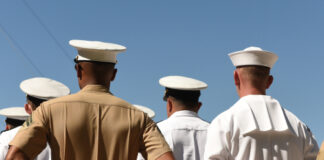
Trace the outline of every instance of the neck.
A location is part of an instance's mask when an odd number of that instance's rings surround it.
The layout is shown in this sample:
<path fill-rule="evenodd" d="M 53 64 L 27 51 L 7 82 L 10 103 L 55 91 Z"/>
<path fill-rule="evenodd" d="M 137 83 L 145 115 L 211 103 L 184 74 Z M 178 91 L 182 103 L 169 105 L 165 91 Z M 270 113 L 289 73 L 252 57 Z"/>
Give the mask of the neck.
<path fill-rule="evenodd" d="M 198 109 L 196 107 L 191 109 L 192 108 L 180 107 L 175 107 L 171 109 L 173 110 L 168 114 L 168 118 L 169 117 L 176 112 L 180 111 L 189 110 L 187 111 L 192 111 L 196 113 L 198 113 Z"/>
<path fill-rule="evenodd" d="M 248 95 L 266 95 L 266 91 L 263 89 L 251 88 L 247 88 L 249 89 L 242 89 L 238 91 L 239 97 L 241 98 Z"/>
<path fill-rule="evenodd" d="M 110 82 L 106 83 L 104 83 L 96 81 L 89 81 L 82 83 L 80 81 L 79 85 L 81 89 L 88 85 L 100 85 L 104 86 L 108 88 L 109 91 L 110 87 Z"/>

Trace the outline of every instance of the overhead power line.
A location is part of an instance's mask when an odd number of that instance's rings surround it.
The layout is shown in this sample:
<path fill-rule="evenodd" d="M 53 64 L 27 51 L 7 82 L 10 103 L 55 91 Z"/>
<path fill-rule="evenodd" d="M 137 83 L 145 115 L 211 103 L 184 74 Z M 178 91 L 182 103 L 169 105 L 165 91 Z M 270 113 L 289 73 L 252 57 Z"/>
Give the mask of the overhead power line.
<path fill-rule="evenodd" d="M 60 49 L 67 59 L 68 61 L 72 63 L 71 59 L 72 60 L 73 59 L 64 48 L 55 37 L 48 28 L 45 24 L 36 13 L 30 6 L 27 2 L 26 0 L 22 0 L 22 1 L 29 10 L 31 13 L 37 20 L 42 26 L 49 35 L 54 41 L 55 43 Z"/>
<path fill-rule="evenodd" d="M 25 58 L 32 66 L 37 72 L 39 75 L 44 76 L 44 75 L 37 67 L 29 57 L 23 49 L 24 48 L 21 48 L 17 42 L 6 30 L 2 25 L 3 24 L 0 24 L 0 28 L 2 32 L 3 33 L 10 44 L 10 45 L 13 49 L 14 50 Z"/>

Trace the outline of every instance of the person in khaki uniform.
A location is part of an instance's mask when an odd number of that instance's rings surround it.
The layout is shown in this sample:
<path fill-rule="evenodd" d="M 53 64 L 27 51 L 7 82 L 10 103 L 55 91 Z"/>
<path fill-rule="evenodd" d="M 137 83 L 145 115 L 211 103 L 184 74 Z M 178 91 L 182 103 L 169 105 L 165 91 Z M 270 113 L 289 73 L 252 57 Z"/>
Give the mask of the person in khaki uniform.
<path fill-rule="evenodd" d="M 156 125 L 145 113 L 137 109 L 127 102 L 112 95 L 109 91 L 110 83 L 115 77 L 117 70 L 114 66 L 116 62 L 116 54 L 127 49 L 120 45 L 95 41 L 71 40 L 70 45 L 77 48 L 79 53 L 75 60 L 75 67 L 81 91 L 75 94 L 52 100 L 42 103 L 32 115 L 33 121 L 31 125 L 21 130 L 10 144 L 11 147 L 7 155 L 7 159 L 33 159 L 46 145 L 46 141 L 48 141 L 52 150 L 52 159 L 81 160 L 131 160 L 136 159 L 138 151 L 147 159 L 172 160 L 173 156 L 168 145 L 161 134 Z"/>

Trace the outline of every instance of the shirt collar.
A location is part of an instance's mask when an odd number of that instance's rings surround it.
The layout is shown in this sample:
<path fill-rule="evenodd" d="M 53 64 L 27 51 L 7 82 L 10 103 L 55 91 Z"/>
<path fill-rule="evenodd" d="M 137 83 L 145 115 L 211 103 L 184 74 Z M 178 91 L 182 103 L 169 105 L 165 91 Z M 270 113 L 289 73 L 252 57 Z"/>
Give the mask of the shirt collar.
<path fill-rule="evenodd" d="M 297 131 L 290 125 L 289 116 L 286 112 L 286 110 L 282 107 L 278 101 L 270 96 L 264 95 L 249 95 L 241 98 L 233 107 L 233 111 L 234 115 L 238 121 L 236 122 L 240 129 L 240 133 L 245 136 L 249 134 L 263 132 L 284 132 L 289 133 L 293 135 L 298 135 L 298 131 Z"/>
<path fill-rule="evenodd" d="M 262 94 L 256 95 L 254 95 L 250 94 L 252 95 L 247 95 L 240 98 L 241 99 L 252 99 L 250 98 L 254 99 L 252 98 L 258 98 L 262 97 L 267 98 L 273 98 L 271 96 L 267 95 L 260 95 Z"/>
<path fill-rule="evenodd" d="M 180 110 L 182 111 L 178 111 L 172 114 L 169 118 L 174 117 L 198 117 L 198 114 L 195 112 L 188 110 Z"/>
<path fill-rule="evenodd" d="M 84 86 L 80 92 L 106 92 L 112 94 L 110 93 L 108 88 L 102 85 L 94 85 L 90 84 L 92 85 L 86 85 L 85 88 Z"/>

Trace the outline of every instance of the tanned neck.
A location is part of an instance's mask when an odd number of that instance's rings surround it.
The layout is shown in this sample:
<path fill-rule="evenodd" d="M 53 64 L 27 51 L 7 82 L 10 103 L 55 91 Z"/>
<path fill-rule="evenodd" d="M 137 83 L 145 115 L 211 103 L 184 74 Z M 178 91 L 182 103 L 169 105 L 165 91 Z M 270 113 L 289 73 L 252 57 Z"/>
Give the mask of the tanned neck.
<path fill-rule="evenodd" d="M 80 82 L 80 87 L 81 89 L 88 85 L 100 85 L 104 86 L 108 88 L 109 91 L 110 87 L 110 82 L 106 83 L 101 82 L 93 80 L 88 80 L 88 81 L 81 83 Z"/>
<path fill-rule="evenodd" d="M 196 108 L 190 109 L 186 107 L 180 106 L 176 106 L 178 107 L 173 107 L 173 108 L 169 116 L 167 117 L 169 117 L 176 112 L 180 111 L 189 110 L 187 111 L 192 111 L 198 113 L 198 110 Z"/>
<path fill-rule="evenodd" d="M 266 95 L 266 91 L 263 89 L 251 88 L 247 88 L 245 89 L 241 89 L 239 92 L 239 97 L 241 98 L 248 95 Z"/>

